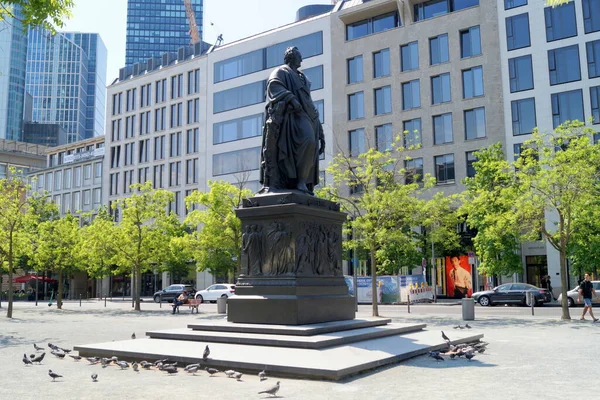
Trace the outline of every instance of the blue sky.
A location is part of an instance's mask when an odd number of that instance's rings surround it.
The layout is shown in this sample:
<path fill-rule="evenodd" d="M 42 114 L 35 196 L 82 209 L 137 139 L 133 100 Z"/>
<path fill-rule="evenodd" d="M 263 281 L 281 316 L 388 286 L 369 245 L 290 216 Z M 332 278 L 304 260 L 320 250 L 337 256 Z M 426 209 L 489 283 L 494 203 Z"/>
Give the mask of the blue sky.
<path fill-rule="evenodd" d="M 222 33 L 226 43 L 230 42 L 262 32 L 278 26 L 293 22 L 297 9 L 308 4 L 331 4 L 331 0 L 204 0 L 204 40 L 210 43 L 214 43 L 218 34 Z M 75 0 L 76 5 L 73 11 L 73 17 L 67 21 L 63 30 L 96 33 L 100 34 L 108 50 L 107 84 L 111 83 L 118 75 L 118 69 L 124 66 L 125 50 L 127 0 Z"/>

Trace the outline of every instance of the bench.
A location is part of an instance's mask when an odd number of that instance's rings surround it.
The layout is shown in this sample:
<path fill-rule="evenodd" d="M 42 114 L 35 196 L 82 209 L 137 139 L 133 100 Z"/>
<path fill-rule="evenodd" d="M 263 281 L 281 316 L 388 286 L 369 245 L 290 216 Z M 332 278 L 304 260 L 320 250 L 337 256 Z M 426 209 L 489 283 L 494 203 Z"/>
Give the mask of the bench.
<path fill-rule="evenodd" d="M 182 305 L 187 305 L 191 310 L 192 315 L 194 312 L 194 308 L 196 311 L 196 313 L 199 313 L 199 305 L 203 302 L 199 299 L 188 299 L 187 303 L 186 303 Z"/>

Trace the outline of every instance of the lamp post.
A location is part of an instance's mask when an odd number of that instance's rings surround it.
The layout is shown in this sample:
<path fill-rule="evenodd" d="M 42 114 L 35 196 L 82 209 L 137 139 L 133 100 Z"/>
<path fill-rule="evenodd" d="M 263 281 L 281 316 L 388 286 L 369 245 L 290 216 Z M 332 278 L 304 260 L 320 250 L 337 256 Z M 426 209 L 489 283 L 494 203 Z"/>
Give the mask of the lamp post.
<path fill-rule="evenodd" d="M 430 237 L 431 235 L 431 245 L 432 259 L 431 257 L 432 263 L 432 275 L 433 297 L 433 302 L 436 303 L 437 301 L 437 276 L 435 258 L 435 250 L 433 237 L 434 225 L 432 221 Z"/>

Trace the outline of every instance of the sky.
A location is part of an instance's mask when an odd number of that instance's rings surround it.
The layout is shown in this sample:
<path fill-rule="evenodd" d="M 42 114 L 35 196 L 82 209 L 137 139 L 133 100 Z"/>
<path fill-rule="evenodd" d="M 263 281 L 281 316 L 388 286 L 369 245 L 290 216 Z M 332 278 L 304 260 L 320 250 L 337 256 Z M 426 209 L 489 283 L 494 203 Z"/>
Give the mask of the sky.
<path fill-rule="evenodd" d="M 331 0 L 204 0 L 204 41 L 214 43 L 218 34 L 222 34 L 226 44 L 294 21 L 297 9 L 308 4 L 331 4 Z M 124 66 L 127 6 L 127 0 L 75 0 L 75 6 L 72 12 L 73 16 L 65 24 L 61 31 L 75 31 L 93 33 L 99 33 L 108 51 L 107 77 L 106 81 L 108 86 L 118 75 L 118 70 Z"/>

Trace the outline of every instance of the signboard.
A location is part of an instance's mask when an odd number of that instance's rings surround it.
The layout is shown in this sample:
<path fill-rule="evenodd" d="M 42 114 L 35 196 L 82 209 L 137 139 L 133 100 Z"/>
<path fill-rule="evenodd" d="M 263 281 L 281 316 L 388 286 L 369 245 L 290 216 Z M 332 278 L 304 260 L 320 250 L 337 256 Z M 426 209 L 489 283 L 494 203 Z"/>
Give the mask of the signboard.
<path fill-rule="evenodd" d="M 97 157 L 104 156 L 105 152 L 105 148 L 104 147 L 100 148 L 95 148 L 94 150 L 86 151 L 78 153 L 73 154 L 65 155 L 63 159 L 63 164 L 78 162 Z"/>
<path fill-rule="evenodd" d="M 451 257 L 446 257 L 446 278 L 447 296 L 460 299 L 460 298 L 471 297 L 473 291 L 472 288 L 472 269 L 467 256 L 453 256 Z"/>

